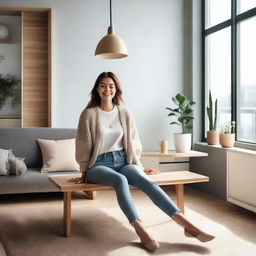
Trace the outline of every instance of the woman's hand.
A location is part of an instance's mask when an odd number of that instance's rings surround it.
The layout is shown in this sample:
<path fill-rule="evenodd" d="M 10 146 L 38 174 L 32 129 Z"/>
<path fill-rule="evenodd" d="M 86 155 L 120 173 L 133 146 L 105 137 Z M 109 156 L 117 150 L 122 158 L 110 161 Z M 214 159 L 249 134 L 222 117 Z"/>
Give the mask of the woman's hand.
<path fill-rule="evenodd" d="M 144 169 L 144 172 L 149 175 L 156 174 L 160 172 L 161 171 L 151 168 L 147 168 L 149 169 Z"/>
<path fill-rule="evenodd" d="M 85 174 L 83 173 L 81 177 L 73 178 L 69 179 L 68 182 L 73 182 L 77 184 L 85 183 Z"/>

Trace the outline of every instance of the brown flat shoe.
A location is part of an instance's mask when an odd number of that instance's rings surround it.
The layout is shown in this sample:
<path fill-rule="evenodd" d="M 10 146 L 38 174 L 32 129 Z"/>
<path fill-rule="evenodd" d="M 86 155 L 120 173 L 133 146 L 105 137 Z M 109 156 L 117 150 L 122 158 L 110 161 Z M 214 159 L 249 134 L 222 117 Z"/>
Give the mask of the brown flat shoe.
<path fill-rule="evenodd" d="M 152 239 L 149 243 L 145 244 L 143 244 L 145 248 L 152 252 L 153 252 L 160 247 L 159 243 L 157 241 L 153 240 Z"/>
<path fill-rule="evenodd" d="M 212 240 L 216 237 L 214 236 L 213 236 L 204 232 L 201 232 L 196 235 L 191 234 L 189 231 L 190 230 L 185 229 L 184 232 L 185 236 L 195 238 L 202 242 L 207 242 Z"/>

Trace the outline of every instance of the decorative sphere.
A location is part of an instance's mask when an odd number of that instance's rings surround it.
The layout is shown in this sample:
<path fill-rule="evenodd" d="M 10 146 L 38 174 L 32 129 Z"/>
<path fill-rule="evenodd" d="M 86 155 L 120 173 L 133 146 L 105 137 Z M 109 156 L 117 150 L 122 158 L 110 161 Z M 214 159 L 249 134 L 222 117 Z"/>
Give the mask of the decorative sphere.
<path fill-rule="evenodd" d="M 0 39 L 6 39 L 8 37 L 9 33 L 9 29 L 8 29 L 7 25 L 0 23 Z"/>

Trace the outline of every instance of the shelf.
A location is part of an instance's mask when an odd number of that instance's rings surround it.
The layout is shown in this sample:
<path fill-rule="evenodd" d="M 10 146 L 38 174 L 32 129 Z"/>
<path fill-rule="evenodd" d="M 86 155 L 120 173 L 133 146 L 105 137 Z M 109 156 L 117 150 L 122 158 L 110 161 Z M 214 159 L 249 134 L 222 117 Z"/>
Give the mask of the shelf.
<path fill-rule="evenodd" d="M 14 127 L 21 127 L 21 118 L 2 118 L 1 116 L 0 121 L 0 126 L 1 128 Z"/>
<path fill-rule="evenodd" d="M 192 150 L 186 153 L 178 153 L 175 151 L 169 151 L 169 152 L 165 154 L 160 152 L 154 151 L 156 152 L 142 152 L 141 156 L 144 157 L 172 157 L 176 158 L 193 157 L 204 157 L 208 156 L 208 153 L 202 152 Z"/>
<path fill-rule="evenodd" d="M 21 119 L 21 116 L 19 115 L 8 115 L 4 116 L 0 116 L 0 119 Z"/>

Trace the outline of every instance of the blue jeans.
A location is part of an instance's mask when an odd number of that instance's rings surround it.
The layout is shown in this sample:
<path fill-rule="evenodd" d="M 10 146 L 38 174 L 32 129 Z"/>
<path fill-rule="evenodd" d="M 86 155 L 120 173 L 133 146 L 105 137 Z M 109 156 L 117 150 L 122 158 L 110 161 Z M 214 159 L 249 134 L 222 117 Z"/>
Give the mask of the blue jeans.
<path fill-rule="evenodd" d="M 129 184 L 134 186 L 146 193 L 154 203 L 156 205 L 169 216 L 172 217 L 176 213 L 181 211 L 177 207 L 173 202 L 162 189 L 149 178 L 139 166 L 135 165 L 127 164 L 126 159 L 125 150 L 120 150 L 122 151 L 117 151 L 100 154 L 97 158 L 95 165 L 88 170 L 86 178 L 88 183 L 93 183 L 102 184 L 114 187 L 117 197 L 118 202 L 121 209 L 128 219 L 131 224 L 137 219 L 139 219 L 139 217 L 131 196 L 129 188 Z"/>

